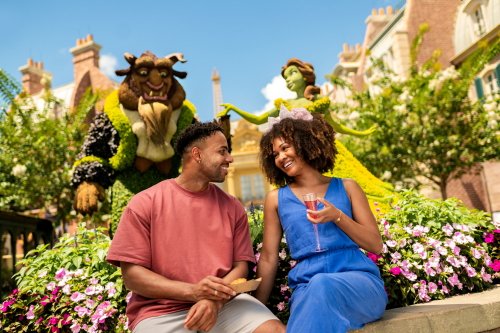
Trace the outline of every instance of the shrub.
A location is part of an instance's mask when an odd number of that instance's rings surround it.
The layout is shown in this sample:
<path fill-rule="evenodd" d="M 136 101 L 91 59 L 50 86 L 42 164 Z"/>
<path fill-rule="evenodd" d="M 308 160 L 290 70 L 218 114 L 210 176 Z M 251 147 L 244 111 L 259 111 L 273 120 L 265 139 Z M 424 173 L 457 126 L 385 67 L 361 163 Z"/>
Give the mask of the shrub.
<path fill-rule="evenodd" d="M 113 332 L 128 332 L 125 311 L 127 292 L 123 286 L 120 270 L 104 261 L 111 240 L 104 234 L 102 229 L 86 230 L 82 225 L 74 237 L 64 235 L 52 249 L 47 249 L 47 245 L 43 245 L 28 253 L 27 257 L 19 262 L 24 266 L 14 277 L 19 286 L 0 304 L 0 328 L 2 332 L 106 332 L 113 328 Z"/>

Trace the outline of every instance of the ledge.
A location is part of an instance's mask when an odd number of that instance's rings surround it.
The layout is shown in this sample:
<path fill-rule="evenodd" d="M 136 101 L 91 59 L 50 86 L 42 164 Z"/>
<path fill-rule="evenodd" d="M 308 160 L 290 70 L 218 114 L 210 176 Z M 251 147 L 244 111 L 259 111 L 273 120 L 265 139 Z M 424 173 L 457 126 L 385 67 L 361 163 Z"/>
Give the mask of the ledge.
<path fill-rule="evenodd" d="M 367 324 L 364 328 L 350 332 L 363 333 L 398 333 L 445 332 L 464 333 L 477 332 L 500 333 L 500 285 L 496 285 L 491 289 L 478 293 L 455 296 L 443 300 L 431 301 L 431 302 L 387 310 L 379 321 Z"/>

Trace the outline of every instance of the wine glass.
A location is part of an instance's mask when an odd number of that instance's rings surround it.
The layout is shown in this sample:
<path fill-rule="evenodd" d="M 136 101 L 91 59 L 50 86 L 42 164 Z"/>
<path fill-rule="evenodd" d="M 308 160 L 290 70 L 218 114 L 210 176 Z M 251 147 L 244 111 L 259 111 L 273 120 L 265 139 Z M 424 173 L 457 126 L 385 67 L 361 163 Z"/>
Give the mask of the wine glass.
<path fill-rule="evenodd" d="M 303 195 L 303 199 L 306 207 L 311 210 L 317 210 L 317 197 L 316 193 L 308 193 Z M 327 249 L 322 248 L 320 243 L 318 227 L 316 223 L 312 223 L 315 235 L 316 243 L 316 247 L 315 252 L 322 252 L 326 250 Z M 316 214 L 309 214 L 314 218 L 316 218 Z"/>

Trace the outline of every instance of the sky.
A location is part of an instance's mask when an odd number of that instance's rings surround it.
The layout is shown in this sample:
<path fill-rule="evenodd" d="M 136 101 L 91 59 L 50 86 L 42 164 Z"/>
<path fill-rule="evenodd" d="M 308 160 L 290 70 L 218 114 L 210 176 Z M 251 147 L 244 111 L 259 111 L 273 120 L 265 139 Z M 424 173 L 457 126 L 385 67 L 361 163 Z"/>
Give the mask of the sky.
<path fill-rule="evenodd" d="M 211 75 L 215 68 L 220 74 L 223 101 L 237 106 L 247 111 L 256 113 L 269 109 L 274 99 L 291 97 L 280 76 L 281 68 L 289 58 L 296 57 L 314 64 L 318 86 L 326 82 L 325 76 L 333 71 L 344 43 L 352 45 L 363 43 L 367 18 L 374 8 L 401 7 L 403 0 L 245 0 L 198 0 L 172 1 L 86 0 L 77 2 L 62 0 L 5 0 L 0 2 L 0 25 L 1 37 L 0 67 L 16 79 L 22 80 L 18 68 L 26 63 L 28 58 L 44 63 L 44 68 L 52 74 L 52 87 L 58 87 L 73 81 L 72 55 L 69 50 L 76 45 L 76 40 L 92 34 L 95 42 L 102 45 L 100 67 L 114 81 L 121 82 L 122 78 L 114 76 L 114 70 L 129 67 L 122 55 L 127 51 L 137 56 L 148 50 L 160 57 L 176 52 L 183 53 L 187 63 L 176 63 L 174 68 L 188 73 L 187 78 L 180 81 L 187 93 L 187 99 L 196 105 L 200 120 L 207 121 L 214 117 Z M 239 119 L 235 114 L 230 119 Z"/>

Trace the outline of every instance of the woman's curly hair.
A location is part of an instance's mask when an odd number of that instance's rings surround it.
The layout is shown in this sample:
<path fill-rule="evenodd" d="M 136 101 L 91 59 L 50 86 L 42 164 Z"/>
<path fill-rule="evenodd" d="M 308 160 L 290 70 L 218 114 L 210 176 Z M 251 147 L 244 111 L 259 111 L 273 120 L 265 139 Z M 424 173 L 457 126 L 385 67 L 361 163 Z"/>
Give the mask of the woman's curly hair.
<path fill-rule="evenodd" d="M 182 131 L 179 135 L 174 144 L 174 149 L 176 153 L 181 157 L 185 151 L 187 147 L 191 146 L 195 141 L 203 140 L 211 136 L 216 132 L 220 132 L 224 134 L 222 127 L 218 124 L 214 122 L 197 122 L 187 127 L 184 131 Z"/>
<path fill-rule="evenodd" d="M 321 173 L 331 170 L 334 166 L 337 150 L 335 144 L 335 132 L 331 126 L 327 123 L 321 115 L 317 114 L 313 114 L 313 120 L 309 121 L 305 120 L 286 118 L 275 124 L 261 139 L 259 156 L 261 167 L 270 183 L 280 187 L 294 182 L 293 177 L 290 177 L 275 165 L 275 155 L 273 152 L 273 141 L 277 138 L 281 138 L 286 142 L 294 147 L 296 153 L 301 159 Z"/>

